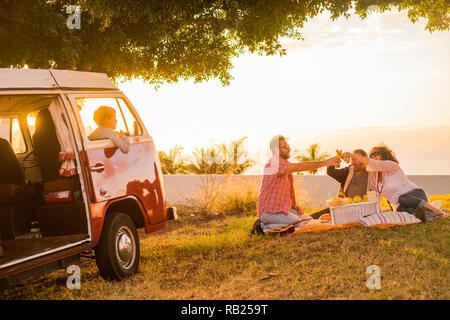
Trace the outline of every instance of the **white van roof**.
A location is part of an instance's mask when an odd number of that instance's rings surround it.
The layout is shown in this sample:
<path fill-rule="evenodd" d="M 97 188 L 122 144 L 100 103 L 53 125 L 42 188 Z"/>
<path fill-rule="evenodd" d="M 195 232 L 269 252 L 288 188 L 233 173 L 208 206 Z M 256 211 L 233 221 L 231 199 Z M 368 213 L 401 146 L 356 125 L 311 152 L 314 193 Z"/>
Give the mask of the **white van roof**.
<path fill-rule="evenodd" d="M 77 89 L 81 88 L 98 89 L 111 89 L 118 90 L 107 76 L 106 74 L 102 73 L 87 72 L 67 70 L 45 69 L 18 69 L 0 68 L 0 89 L 48 89 L 71 88 Z"/>

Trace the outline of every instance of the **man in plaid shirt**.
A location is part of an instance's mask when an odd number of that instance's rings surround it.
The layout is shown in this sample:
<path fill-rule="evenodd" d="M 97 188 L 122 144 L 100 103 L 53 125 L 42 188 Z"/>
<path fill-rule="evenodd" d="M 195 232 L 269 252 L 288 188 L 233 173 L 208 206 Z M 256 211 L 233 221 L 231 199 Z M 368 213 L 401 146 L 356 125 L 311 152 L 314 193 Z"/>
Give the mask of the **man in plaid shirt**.
<path fill-rule="evenodd" d="M 307 171 L 326 166 L 339 166 L 340 161 L 337 157 L 333 157 L 324 161 L 319 161 L 292 163 L 287 160 L 290 158 L 290 147 L 285 138 L 280 135 L 272 138 L 270 144 L 272 156 L 264 167 L 264 174 L 258 199 L 257 210 L 262 229 L 265 230 L 279 227 L 285 225 L 291 224 L 304 219 L 312 219 L 308 216 L 303 214 L 303 211 L 296 205 L 294 188 L 293 183 L 293 172 Z"/>

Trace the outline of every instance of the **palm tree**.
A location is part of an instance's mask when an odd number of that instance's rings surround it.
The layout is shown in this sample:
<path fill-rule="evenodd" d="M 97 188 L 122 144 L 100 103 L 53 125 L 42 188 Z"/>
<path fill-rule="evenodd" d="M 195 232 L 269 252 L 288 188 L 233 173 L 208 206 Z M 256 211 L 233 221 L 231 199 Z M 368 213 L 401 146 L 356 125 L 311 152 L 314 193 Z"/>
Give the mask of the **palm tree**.
<path fill-rule="evenodd" d="M 193 152 L 194 160 L 190 162 L 187 167 L 190 173 L 197 174 L 214 174 L 220 172 L 220 165 L 222 161 L 220 151 L 219 153 L 217 149 L 214 145 L 213 147 L 196 149 Z"/>
<path fill-rule="evenodd" d="M 253 165 L 253 161 L 248 158 L 248 153 L 244 150 L 243 143 L 247 137 L 243 137 L 243 138 L 233 141 L 228 145 L 223 143 L 217 147 L 221 150 L 223 155 L 223 160 L 222 169 L 223 173 L 241 174 L 245 172 L 247 169 Z"/>
<path fill-rule="evenodd" d="M 192 173 L 197 174 L 243 174 L 247 169 L 253 165 L 253 161 L 247 157 L 248 153 L 244 150 L 243 145 L 244 141 L 248 137 L 244 137 L 235 141 L 233 141 L 228 145 L 225 143 L 213 145 L 212 147 L 206 148 L 195 149 L 193 153 L 194 159 L 188 166 L 188 170 Z"/>
<path fill-rule="evenodd" d="M 158 154 L 161 166 L 162 172 L 164 174 L 189 174 L 189 170 L 187 168 L 186 158 L 182 156 L 183 147 L 176 145 L 175 144 L 175 148 L 169 150 L 169 155 L 162 151 L 159 151 Z"/>
<path fill-rule="evenodd" d="M 244 137 L 228 144 L 224 143 L 205 148 L 196 148 L 192 154 L 193 157 L 189 160 L 181 155 L 182 147 L 175 145 L 175 148 L 169 150 L 169 155 L 162 151 L 158 152 L 159 157 L 163 174 L 243 174 L 247 169 L 253 165 L 254 161 L 248 158 L 248 154 L 244 149 L 243 143 L 247 137 Z"/>
<path fill-rule="evenodd" d="M 307 152 L 306 154 L 302 154 L 295 157 L 298 161 L 320 161 L 324 160 L 329 157 L 329 154 L 325 153 L 319 153 L 319 145 L 320 144 L 317 143 L 310 145 L 308 149 L 306 150 Z M 314 175 L 317 173 L 318 169 L 316 169 L 308 171 L 309 174 Z"/>

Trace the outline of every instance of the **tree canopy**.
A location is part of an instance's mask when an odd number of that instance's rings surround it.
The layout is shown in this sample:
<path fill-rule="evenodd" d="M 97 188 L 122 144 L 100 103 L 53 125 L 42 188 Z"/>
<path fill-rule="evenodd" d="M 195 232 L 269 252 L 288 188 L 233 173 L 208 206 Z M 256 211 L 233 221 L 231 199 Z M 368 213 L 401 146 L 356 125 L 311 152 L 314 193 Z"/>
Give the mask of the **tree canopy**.
<path fill-rule="evenodd" d="M 140 77 L 153 84 L 176 82 L 180 79 L 194 79 L 197 83 L 215 77 L 226 85 L 231 79 L 232 59 L 247 51 L 263 55 L 286 54 L 279 41 L 283 37 L 301 40 L 301 29 L 307 20 L 312 18 L 324 10 L 330 11 L 332 19 L 349 15 L 352 9 L 363 19 L 375 4 L 380 12 L 389 10 L 394 6 L 407 11 L 410 20 L 415 23 L 420 17 L 427 20 L 426 30 L 449 30 L 450 0 L 357 0 L 163 0 L 20 0 L 0 0 L 0 67 L 9 67 L 52 68 L 104 72 L 114 79 Z M 76 4 L 81 7 L 81 29 L 69 29 L 66 24 L 68 19 L 67 6 Z"/>

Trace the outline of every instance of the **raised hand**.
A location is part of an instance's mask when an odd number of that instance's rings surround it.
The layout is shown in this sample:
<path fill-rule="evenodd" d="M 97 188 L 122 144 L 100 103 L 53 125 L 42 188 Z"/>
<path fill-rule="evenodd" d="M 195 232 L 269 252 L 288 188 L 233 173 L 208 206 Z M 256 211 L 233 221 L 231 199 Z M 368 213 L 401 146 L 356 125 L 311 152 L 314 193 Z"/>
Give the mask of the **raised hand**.
<path fill-rule="evenodd" d="M 326 160 L 326 166 L 333 166 L 337 167 L 340 166 L 340 160 L 338 156 L 336 156 L 331 158 L 330 158 Z"/>

